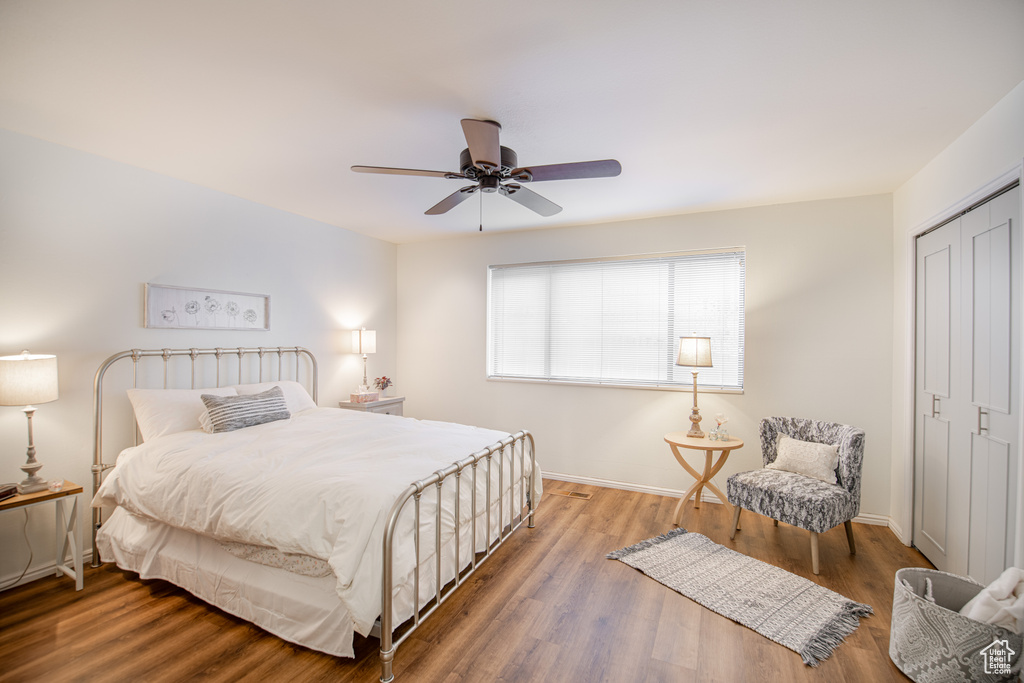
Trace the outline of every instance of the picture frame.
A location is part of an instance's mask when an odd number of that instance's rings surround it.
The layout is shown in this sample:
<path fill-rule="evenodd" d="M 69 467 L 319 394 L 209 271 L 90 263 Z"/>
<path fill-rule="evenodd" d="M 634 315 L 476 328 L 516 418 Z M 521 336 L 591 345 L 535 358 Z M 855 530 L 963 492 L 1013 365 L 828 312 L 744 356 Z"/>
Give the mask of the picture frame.
<path fill-rule="evenodd" d="M 144 327 L 149 328 L 162 328 L 248 331 L 270 331 L 270 295 L 164 285 L 146 283 L 144 301 Z"/>

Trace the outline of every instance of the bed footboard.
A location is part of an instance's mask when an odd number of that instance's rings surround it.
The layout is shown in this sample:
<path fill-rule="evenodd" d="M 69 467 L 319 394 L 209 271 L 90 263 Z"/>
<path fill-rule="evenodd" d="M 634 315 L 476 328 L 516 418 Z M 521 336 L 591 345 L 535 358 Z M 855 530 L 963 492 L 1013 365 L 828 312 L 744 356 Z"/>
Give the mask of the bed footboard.
<path fill-rule="evenodd" d="M 534 438 L 525 430 L 510 436 L 408 486 L 397 499 L 387 518 L 383 543 L 383 561 L 380 647 L 381 681 L 387 683 L 393 680 L 392 665 L 396 648 L 431 614 L 525 521 L 530 528 L 534 527 L 535 498 L 534 494 L 537 472 Z M 396 532 L 400 516 L 411 501 L 413 508 L 415 563 L 413 573 L 412 617 L 402 625 L 393 624 Z M 421 496 L 431 486 L 436 487 L 436 517 L 434 521 L 435 564 L 434 595 L 421 606 L 420 592 Z M 454 487 L 454 516 L 450 526 L 454 540 L 454 578 L 446 583 L 442 578 L 442 489 L 446 484 Z M 462 476 L 468 472 L 472 486 L 470 526 L 471 537 L 467 567 L 463 569 L 460 554 L 462 520 L 460 513 Z M 484 551 L 477 551 L 478 493 L 478 471 L 482 467 L 485 478 L 484 509 L 485 528 L 487 537 Z M 491 481 L 496 454 L 498 471 L 497 522 L 496 538 L 491 539 L 491 512 L 494 502 Z M 505 465 L 507 459 L 509 483 L 505 484 Z M 396 639 L 396 629 L 400 626 L 401 633 Z M 517 452 L 519 468 L 516 476 Z"/>

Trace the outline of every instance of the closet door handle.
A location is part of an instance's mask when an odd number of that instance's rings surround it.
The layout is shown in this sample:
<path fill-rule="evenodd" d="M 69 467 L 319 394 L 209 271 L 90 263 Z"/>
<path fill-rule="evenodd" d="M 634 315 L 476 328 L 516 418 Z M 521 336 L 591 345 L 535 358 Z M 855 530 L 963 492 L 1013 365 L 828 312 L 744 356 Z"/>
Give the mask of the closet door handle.
<path fill-rule="evenodd" d="M 983 431 L 989 431 L 988 427 L 982 427 L 982 415 L 988 416 L 988 412 L 984 410 L 979 406 L 978 409 L 978 429 L 977 434 L 981 435 Z"/>
<path fill-rule="evenodd" d="M 940 398 L 937 394 L 932 396 L 932 401 L 931 416 L 934 418 L 939 417 L 940 409 L 938 405 Z"/>

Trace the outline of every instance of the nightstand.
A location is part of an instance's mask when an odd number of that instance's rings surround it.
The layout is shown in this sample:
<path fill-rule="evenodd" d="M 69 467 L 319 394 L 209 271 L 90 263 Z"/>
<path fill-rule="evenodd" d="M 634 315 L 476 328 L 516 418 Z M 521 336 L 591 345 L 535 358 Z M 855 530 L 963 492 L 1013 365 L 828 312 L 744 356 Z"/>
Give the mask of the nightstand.
<path fill-rule="evenodd" d="M 362 403 L 354 403 L 350 401 L 339 401 L 339 407 L 345 409 L 352 410 L 397 416 L 403 416 L 403 407 L 404 397 L 389 397 L 375 401 Z"/>
<path fill-rule="evenodd" d="M 65 480 L 62 489 L 57 492 L 47 490 L 16 496 L 0 501 L 0 513 L 54 502 L 56 509 L 56 576 L 67 575 L 75 580 L 76 590 L 83 590 L 83 552 L 81 530 L 78 520 L 78 504 L 83 492 L 83 487 Z M 69 549 L 71 554 L 71 565 L 69 566 L 65 557 Z M 70 499 L 70 512 L 64 505 Z"/>

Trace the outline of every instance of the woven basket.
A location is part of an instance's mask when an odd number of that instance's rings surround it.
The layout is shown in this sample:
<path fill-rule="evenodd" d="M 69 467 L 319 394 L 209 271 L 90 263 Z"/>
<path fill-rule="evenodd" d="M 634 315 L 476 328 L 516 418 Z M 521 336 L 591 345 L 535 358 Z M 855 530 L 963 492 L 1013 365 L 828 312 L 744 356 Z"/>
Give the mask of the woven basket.
<path fill-rule="evenodd" d="M 905 568 L 896 571 L 889 650 L 890 658 L 903 673 L 917 683 L 962 683 L 1017 681 L 1021 670 L 1022 635 L 962 616 L 958 611 L 984 587 L 970 579 L 935 570 L 916 568 Z M 924 598 L 927 578 L 931 580 L 934 603 Z M 1005 653 L 1009 662 L 1009 673 L 1001 672 L 1005 667 L 995 660 Z M 903 585 L 906 580 L 913 590 Z"/>

